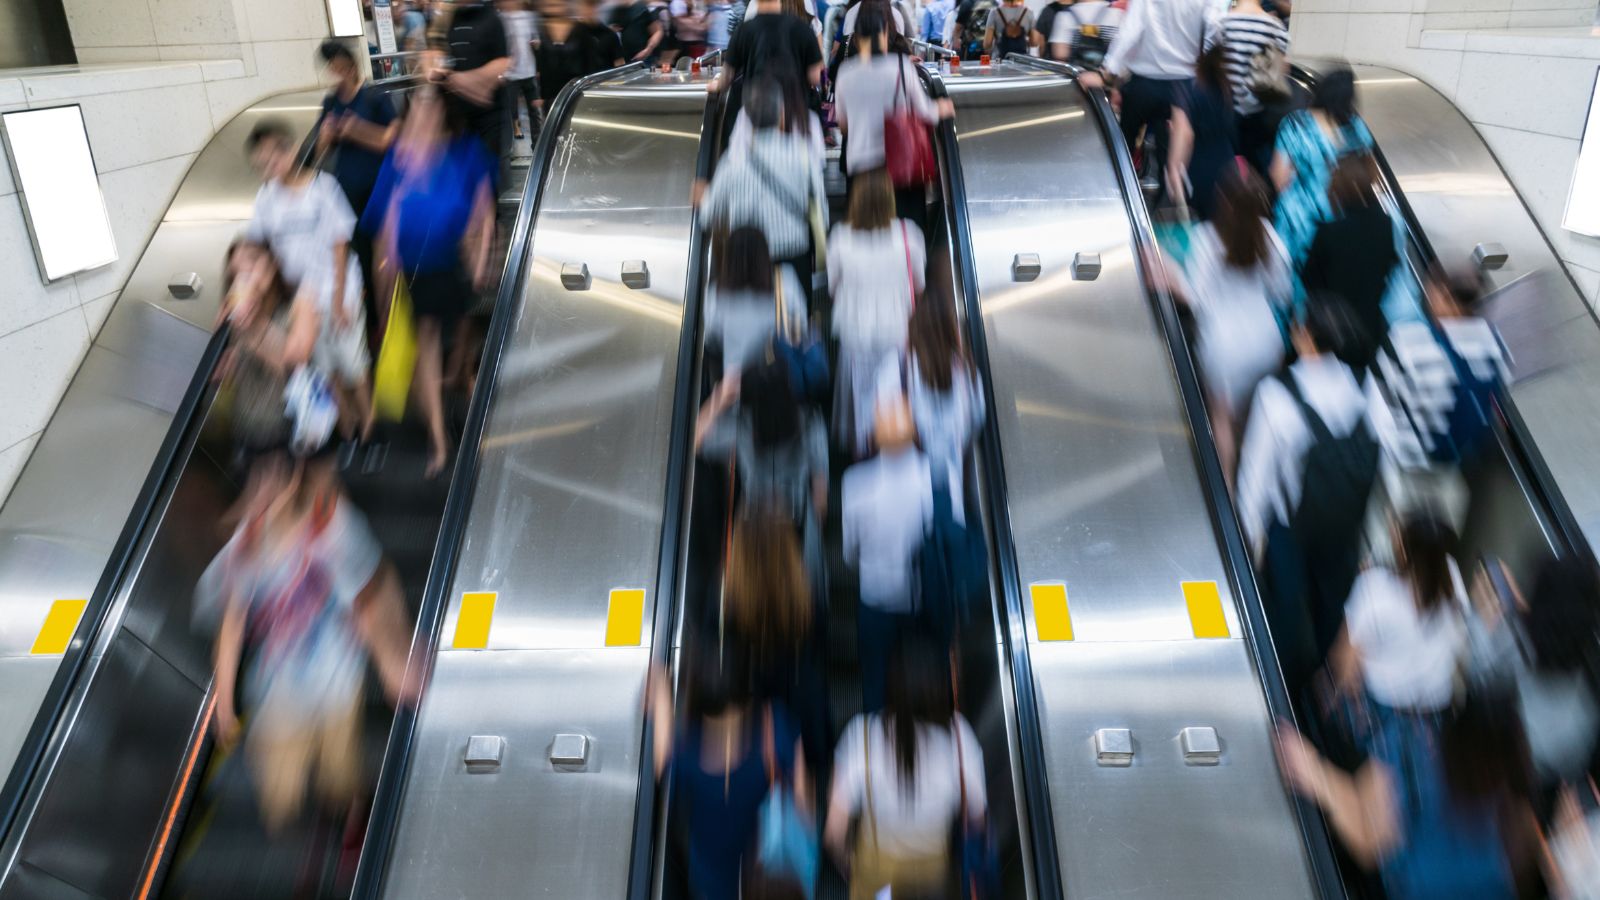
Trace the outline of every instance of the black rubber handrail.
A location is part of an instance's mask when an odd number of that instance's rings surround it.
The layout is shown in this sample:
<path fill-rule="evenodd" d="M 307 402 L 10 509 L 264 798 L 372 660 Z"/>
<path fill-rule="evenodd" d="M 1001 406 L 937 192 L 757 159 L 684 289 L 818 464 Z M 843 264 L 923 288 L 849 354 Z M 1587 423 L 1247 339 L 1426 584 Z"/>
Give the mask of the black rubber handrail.
<path fill-rule="evenodd" d="M 50 744 L 114 602 L 123 589 L 133 563 L 156 514 L 167 505 L 204 422 L 205 401 L 210 392 L 212 377 L 226 348 L 230 329 L 225 323 L 211 335 L 132 508 L 39 709 L 0 792 L 0 839 L 10 834 L 33 780 L 43 763 Z"/>
<path fill-rule="evenodd" d="M 1510 391 L 1503 386 L 1497 393 L 1497 403 L 1502 414 L 1507 448 L 1523 469 L 1540 510 L 1555 529 L 1559 552 L 1564 556 L 1570 555 L 1596 565 L 1596 553 L 1564 497 L 1517 407 Z M 1381 148 L 1374 139 L 1372 151 L 1379 170 L 1382 186 L 1395 203 L 1407 241 L 1420 258 L 1426 269 L 1439 265 L 1441 258 L 1433 246 Z M 1302 66 L 1290 65 L 1290 76 L 1309 90 L 1315 87 L 1317 75 Z"/>
<path fill-rule="evenodd" d="M 461 438 L 407 665 L 406 684 L 420 686 L 412 704 L 401 704 L 393 720 L 351 896 L 356 900 L 376 900 L 381 894 L 396 833 L 423 690 L 429 680 L 468 521 L 470 517 L 481 460 L 480 446 L 497 385 L 504 349 L 524 293 L 533 219 L 542 199 L 546 175 L 577 98 L 593 86 L 643 67 L 643 63 L 632 64 L 576 79 L 564 87 L 551 106 L 529 168 L 485 342 L 479 376 Z"/>
<path fill-rule="evenodd" d="M 1042 722 L 1031 659 L 1016 547 L 1010 525 L 1008 496 L 993 387 L 967 209 L 967 199 L 954 119 L 945 119 L 935 130 L 937 145 L 943 164 L 941 170 L 951 243 L 966 310 L 967 346 L 981 379 L 990 415 L 985 417 L 979 447 L 984 503 L 989 509 L 989 546 L 993 565 L 997 568 L 1001 600 L 998 607 L 1005 619 L 998 623 L 1010 671 L 1016 713 L 1024 799 L 1026 803 L 1034 873 L 1035 896 L 1044 900 L 1059 900 L 1065 896 L 1048 782 Z M 941 77 L 920 66 L 916 67 L 935 98 L 949 97 Z"/>
<path fill-rule="evenodd" d="M 1164 290 L 1148 289 L 1149 298 L 1166 338 L 1191 433 L 1202 486 L 1221 546 L 1224 562 L 1246 629 L 1246 636 L 1262 683 L 1269 715 L 1293 722 L 1295 718 L 1244 537 L 1211 430 L 1198 371 L 1180 321 L 1174 298 Z M 1124 200 L 1137 253 L 1136 267 L 1144 275 L 1144 258 L 1161 256 L 1131 154 L 1104 90 L 1092 89 L 1084 92 L 1107 144 Z M 1323 898 L 1342 898 L 1346 894 L 1324 820 L 1314 804 L 1291 793 L 1314 882 Z M 1064 63 L 1010 55 L 1011 62 L 1059 74 L 1076 82 L 1082 70 Z"/>
<path fill-rule="evenodd" d="M 673 402 L 651 637 L 651 673 L 670 672 L 672 645 L 685 575 L 683 563 L 688 531 L 688 488 L 693 465 L 693 425 L 699 398 L 697 370 L 700 356 L 703 302 L 708 277 L 708 230 L 696 221 L 691 230 Z M 653 732 L 657 725 L 647 713 L 642 730 L 627 895 L 630 900 L 649 900 L 654 892 L 656 832 L 663 793 L 654 769 Z M 703 114 L 695 177 L 710 180 L 719 155 L 727 91 L 708 93 Z M 648 698 L 650 686 L 647 682 L 644 695 Z"/>

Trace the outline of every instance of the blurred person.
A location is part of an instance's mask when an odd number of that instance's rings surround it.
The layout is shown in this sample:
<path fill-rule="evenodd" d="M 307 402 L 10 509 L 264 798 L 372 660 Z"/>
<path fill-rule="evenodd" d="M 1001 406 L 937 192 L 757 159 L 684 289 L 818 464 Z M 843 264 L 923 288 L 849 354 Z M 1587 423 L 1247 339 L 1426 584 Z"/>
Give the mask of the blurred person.
<path fill-rule="evenodd" d="M 1221 180 L 1213 217 L 1193 230 L 1181 280 L 1168 286 L 1195 314 L 1197 327 L 1196 350 L 1207 391 L 1207 404 L 1219 456 L 1230 483 L 1234 475 L 1240 431 L 1258 382 L 1282 368 L 1284 349 L 1276 311 L 1288 302 L 1291 290 L 1286 253 L 1269 220 L 1270 208 L 1264 185 L 1257 176 L 1231 173 Z M 1162 271 L 1158 262 L 1151 267 L 1157 274 Z"/>
<path fill-rule="evenodd" d="M 1460 576 L 1454 557 L 1459 541 L 1447 522 L 1435 514 L 1418 511 L 1393 524 L 1394 566 L 1370 566 L 1356 578 L 1345 606 L 1345 629 L 1329 660 L 1339 690 L 1351 695 L 1363 693 L 1373 701 L 1392 709 L 1433 713 L 1447 709 L 1454 696 L 1458 672 L 1467 655 L 1467 632 L 1460 603 Z"/>
<path fill-rule="evenodd" d="M 916 17 L 906 3 L 887 0 L 861 0 L 861 2 L 847 6 L 842 19 L 841 28 L 844 41 L 851 46 L 850 52 L 857 50 L 854 40 L 863 6 L 876 6 L 884 19 L 886 32 L 890 37 L 890 48 L 903 54 L 910 50 L 905 41 L 917 35 Z"/>
<path fill-rule="evenodd" d="M 540 44 L 536 49 L 537 68 L 541 74 L 539 81 L 543 110 L 547 114 L 562 90 L 571 81 L 625 64 L 623 49 L 616 32 L 598 23 L 598 0 L 577 0 L 577 7 L 569 0 L 542 0 L 544 25 Z M 582 17 L 574 16 L 574 10 L 580 8 Z"/>
<path fill-rule="evenodd" d="M 1389 286 L 1401 259 L 1396 236 L 1396 225 L 1378 201 L 1373 185 L 1378 176 L 1377 162 L 1367 153 L 1346 154 L 1336 165 L 1328 182 L 1329 216 L 1317 225 L 1300 267 L 1300 281 L 1308 303 L 1316 303 L 1320 297 L 1338 297 L 1356 313 L 1362 326 L 1362 336 L 1342 358 L 1358 372 L 1370 369 L 1389 330 L 1389 320 L 1384 305 Z"/>
<path fill-rule="evenodd" d="M 488 286 L 489 255 L 494 229 L 493 159 L 469 130 L 464 107 L 447 101 L 436 89 L 425 87 L 414 92 L 397 142 L 385 162 L 361 228 L 374 237 L 380 281 L 387 287 L 381 295 L 392 298 L 396 279 L 404 278 L 416 319 L 417 349 L 414 392 L 429 432 L 430 451 L 425 473 L 431 478 L 443 470 L 449 455 L 442 400 L 444 338 L 467 311 L 475 291 Z"/>
<path fill-rule="evenodd" d="M 654 727 L 652 752 L 658 779 L 670 779 L 672 802 L 686 809 L 688 889 L 695 900 L 738 900 L 742 870 L 756 861 L 750 855 L 751 837 L 758 831 L 758 814 L 774 778 L 793 785 L 796 801 L 805 810 L 810 798 L 803 744 L 788 712 L 778 703 L 759 704 L 751 692 L 748 665 L 742 646 L 701 647 L 683 655 L 685 684 L 681 722 L 674 716 L 670 675 L 665 669 L 653 669 L 650 676 L 650 709 Z"/>
<path fill-rule="evenodd" d="M 538 42 L 538 32 L 535 17 L 529 7 L 528 0 L 497 0 L 497 6 L 507 35 L 508 51 L 511 65 L 504 77 L 511 87 L 511 112 L 514 140 L 523 139 L 522 113 L 525 108 L 529 123 L 528 137 L 532 140 L 536 139 L 539 126 L 539 95 L 534 47 Z"/>
<path fill-rule="evenodd" d="M 983 42 L 991 12 L 998 4 L 998 0 L 961 0 L 957 4 L 957 8 L 951 33 L 952 47 L 963 59 L 977 60 L 983 52 Z"/>
<path fill-rule="evenodd" d="M 857 635 L 864 707 L 869 713 L 882 707 L 889 668 L 888 651 L 896 635 L 917 626 L 917 590 L 914 563 L 933 521 L 933 483 L 928 460 L 915 446 L 916 431 L 905 396 L 886 393 L 877 407 L 875 427 L 879 454 L 846 469 L 840 489 L 844 562 L 856 572 L 858 584 Z"/>
<path fill-rule="evenodd" d="M 732 230 L 715 257 L 716 273 L 707 292 L 706 313 L 706 334 L 709 346 L 719 350 L 724 371 L 730 373 L 755 366 L 764 358 L 780 325 L 793 326 L 804 322 L 806 315 L 805 297 L 783 296 L 784 310 L 790 321 L 778 322 L 777 283 L 765 240 L 759 229 L 747 226 Z"/>
<path fill-rule="evenodd" d="M 830 718 L 827 684 L 821 663 L 823 652 L 819 622 L 821 611 L 789 512 L 777 505 L 764 501 L 739 518 L 732 527 L 724 589 L 726 634 L 749 655 L 752 682 L 759 696 L 779 701 L 794 715 L 809 753 L 826 751 Z M 822 763 L 820 759 L 808 759 L 808 763 Z"/>
<path fill-rule="evenodd" d="M 1219 22 L 1216 38 L 1226 53 L 1228 80 L 1232 88 L 1238 152 L 1263 178 L 1269 174 L 1280 113 L 1278 107 L 1289 100 L 1275 91 L 1262 96 L 1263 79 L 1272 84 L 1273 88 L 1287 88 L 1286 78 L 1290 36 L 1287 26 L 1274 15 L 1266 11 L 1259 0 L 1238 0 Z"/>
<path fill-rule="evenodd" d="M 788 136 L 804 138 L 813 168 L 821 179 L 826 163 L 826 131 L 819 115 L 810 108 L 810 89 L 800 74 L 786 70 L 781 65 L 772 67 L 764 78 L 770 77 L 782 96 L 782 118 L 781 131 Z M 724 161 L 748 153 L 754 130 L 747 112 L 742 109 L 738 114 L 723 156 Z M 820 204 L 818 212 L 825 215 L 828 204 Z"/>
<path fill-rule="evenodd" d="M 483 142 L 491 157 L 503 163 L 507 156 L 510 136 L 506 127 L 513 106 L 503 83 L 512 65 L 505 28 L 497 10 L 482 0 L 453 0 L 447 29 L 442 29 L 447 55 L 430 59 L 426 71 L 427 80 L 443 89 L 451 104 L 460 106 L 470 128 Z M 499 166 L 495 173 L 499 184 Z"/>
<path fill-rule="evenodd" d="M 672 0 L 669 8 L 673 30 L 678 46 L 679 53 L 692 59 L 698 58 L 706 54 L 706 38 L 709 25 L 708 13 L 702 0 Z"/>
<path fill-rule="evenodd" d="M 929 96 L 909 56 L 890 50 L 887 20 L 881 3 L 865 0 L 854 36 L 856 54 L 841 65 L 835 90 L 835 118 L 844 137 L 843 166 L 849 179 L 885 167 L 884 130 L 886 119 L 900 106 L 908 106 L 922 122 L 930 126 L 955 114 L 953 104 L 947 99 L 936 100 Z M 925 214 L 926 190 L 920 185 L 896 191 L 896 213 L 920 225 Z"/>
<path fill-rule="evenodd" d="M 1070 63 L 1083 69 L 1098 71 L 1103 64 L 1106 53 L 1121 23 L 1123 11 L 1104 0 L 1055 0 L 1043 7 L 1038 16 L 1035 40 L 1044 58 Z"/>
<path fill-rule="evenodd" d="M 947 896 L 947 887 L 959 872 L 960 860 L 951 858 L 951 836 L 964 810 L 968 827 L 981 827 L 987 814 L 986 780 L 982 749 L 968 720 L 955 706 L 949 656 L 932 642 L 905 635 L 898 640 L 883 707 L 852 718 L 838 739 L 823 841 L 848 877 L 852 900 L 873 900 L 886 888 L 894 896 Z M 859 818 L 854 846 L 848 847 L 851 820 Z"/>
<path fill-rule="evenodd" d="M 331 458 L 321 455 L 276 468 L 270 498 L 236 533 L 204 573 L 196 592 L 204 603 L 222 610 L 215 650 L 215 726 L 217 739 L 224 747 L 241 741 L 267 834 L 277 834 L 300 814 L 309 788 L 328 811 L 345 814 L 356 799 L 362 779 L 361 718 L 364 680 L 370 660 L 391 703 L 401 699 L 409 641 L 399 581 L 363 516 L 340 491 Z"/>
<path fill-rule="evenodd" d="M 622 58 L 628 62 L 652 60 L 665 46 L 665 41 L 668 36 L 668 26 L 646 0 L 634 0 L 626 3 L 619 3 L 611 9 L 609 23 L 620 39 Z"/>
<path fill-rule="evenodd" d="M 768 74 L 756 76 L 746 88 L 743 112 L 753 129 L 747 152 L 724 159 L 718 166 L 701 202 L 701 210 L 713 227 L 732 230 L 746 225 L 761 229 L 774 262 L 792 268 L 802 288 L 809 291 L 814 267 L 811 222 L 814 208 L 826 224 L 826 193 L 820 169 L 814 165 L 811 141 L 804 131 L 797 133 L 785 129 L 786 110 L 780 85 Z M 799 111 L 801 126 L 808 121 L 808 110 Z"/>
<path fill-rule="evenodd" d="M 943 47 L 947 38 L 946 23 L 955 7 L 954 0 L 932 0 L 922 6 L 920 22 L 920 33 L 922 40 L 932 46 Z"/>
<path fill-rule="evenodd" d="M 994 61 L 1003 59 L 1008 55 L 1026 56 L 1033 45 L 1035 18 L 1033 11 L 1020 0 L 1002 0 L 1001 4 L 992 10 L 985 25 L 984 48 Z"/>
<path fill-rule="evenodd" d="M 697 419 L 695 450 L 712 459 L 733 459 L 739 479 L 742 513 L 773 507 L 788 515 L 800 540 L 811 583 L 819 591 L 825 582 L 822 524 L 826 514 L 828 490 L 828 465 L 826 428 L 802 404 L 794 389 L 787 364 L 768 348 L 754 365 L 742 371 L 729 371 L 704 405 Z M 735 416 L 728 416 L 738 403 Z"/>
<path fill-rule="evenodd" d="M 741 109 L 743 85 L 755 83 L 769 68 L 781 72 L 801 73 L 807 86 L 814 87 L 820 83 L 823 67 L 821 50 L 814 34 L 806 22 L 784 11 L 783 0 L 757 0 L 733 32 L 718 76 L 706 86 L 711 92 L 729 90 L 727 102 L 730 109 Z M 726 127 L 731 130 L 734 121 L 729 117 Z"/>
<path fill-rule="evenodd" d="M 1129 149 L 1141 148 L 1140 137 L 1147 132 L 1153 146 L 1153 158 L 1146 161 L 1146 170 L 1163 173 L 1167 170 L 1168 122 L 1180 89 L 1195 77 L 1196 61 L 1200 58 L 1221 11 L 1211 0 L 1140 0 L 1129 7 L 1103 61 L 1104 78 L 1100 73 L 1088 72 L 1079 81 L 1086 89 L 1102 87 L 1108 77 L 1120 84 L 1120 125 Z"/>
<path fill-rule="evenodd" d="M 428 27 L 426 15 L 422 8 L 427 4 L 420 1 L 414 4 L 406 0 L 391 0 L 392 12 L 396 26 L 397 47 L 403 52 L 420 52 L 426 50 Z"/>
<path fill-rule="evenodd" d="M 1225 49 L 1217 43 L 1199 57 L 1194 79 L 1175 89 L 1170 121 L 1170 153 L 1167 172 L 1167 195 L 1172 201 L 1190 205 L 1198 219 L 1207 220 L 1214 214 L 1219 182 L 1229 174 L 1237 174 L 1232 103 L 1225 65 Z"/>
<path fill-rule="evenodd" d="M 726 0 L 711 0 L 707 7 L 707 52 L 727 49 L 731 31 L 730 20 L 733 5 Z"/>
<path fill-rule="evenodd" d="M 1538 895 L 1539 834 L 1528 800 L 1527 745 L 1512 706 L 1479 694 L 1471 694 L 1442 712 L 1394 711 L 1380 705 L 1363 738 L 1364 758 L 1352 772 L 1325 759 L 1285 721 L 1279 724 L 1279 761 L 1287 783 L 1322 809 L 1330 826 L 1358 864 L 1379 874 L 1388 900 L 1505 900 Z"/>
<path fill-rule="evenodd" d="M 1236 501 L 1240 521 L 1253 546 L 1271 630 L 1291 698 L 1306 702 L 1313 675 L 1322 665 L 1343 623 L 1344 605 L 1360 568 L 1362 531 L 1379 461 L 1379 449 L 1368 419 L 1369 396 L 1350 369 L 1335 355 L 1360 329 L 1351 312 L 1334 302 L 1309 307 L 1291 333 L 1298 360 L 1281 375 L 1261 381 L 1256 390 L 1243 436 L 1236 481 Z"/>
<path fill-rule="evenodd" d="M 369 438 L 373 426 L 369 366 L 361 268 L 356 254 L 350 252 L 357 219 L 335 177 L 298 165 L 296 143 L 284 122 L 268 119 L 253 127 L 245 146 L 252 165 L 263 178 L 245 234 L 249 240 L 270 247 L 286 280 L 315 301 L 319 331 L 310 364 L 337 386 L 341 425 L 345 438 Z"/>
<path fill-rule="evenodd" d="M 832 293 L 832 329 L 838 340 L 838 373 L 832 421 L 836 432 L 857 457 L 864 456 L 871 446 L 871 426 L 877 401 L 875 379 L 887 361 L 896 359 L 906 345 L 912 307 L 925 285 L 926 251 L 922 232 L 915 224 L 894 218 L 894 194 L 886 171 L 880 168 L 857 177 L 851 187 L 847 217 L 832 230 L 827 247 L 828 283 Z"/>
<path fill-rule="evenodd" d="M 333 174 L 358 219 L 365 209 L 383 159 L 397 131 L 395 110 L 386 93 L 373 85 L 365 84 L 355 57 L 345 45 L 334 39 L 321 44 L 319 55 L 336 84 L 323 99 L 322 111 L 316 131 L 318 155 L 334 154 Z M 362 278 L 361 296 L 366 323 L 370 326 L 378 321 L 373 290 L 372 248 L 370 239 L 357 230 L 351 235 L 350 244 L 357 258 Z M 369 352 L 374 348 L 368 334 Z"/>
<path fill-rule="evenodd" d="M 783 10 L 785 14 L 792 16 L 806 23 L 818 42 L 819 51 L 824 49 L 822 21 L 816 16 L 809 0 L 783 0 Z"/>
<path fill-rule="evenodd" d="M 1600 747 L 1600 594 L 1600 575 L 1589 561 L 1570 557 L 1543 559 L 1535 573 L 1532 593 L 1524 600 L 1515 582 L 1510 583 L 1512 606 L 1502 607 L 1498 596 L 1482 597 L 1477 612 L 1486 632 L 1474 647 L 1473 670 L 1492 684 L 1507 684 L 1516 695 L 1516 707 L 1527 736 L 1536 781 L 1540 818 L 1548 821 L 1563 786 L 1583 787 Z"/>
<path fill-rule="evenodd" d="M 1274 223 L 1289 252 L 1292 265 L 1298 270 L 1306 256 L 1318 225 L 1332 217 L 1333 211 L 1328 189 L 1333 171 L 1344 156 L 1355 153 L 1371 153 L 1373 139 L 1357 112 L 1354 74 L 1346 67 L 1337 67 L 1318 76 L 1309 108 L 1291 113 L 1280 124 L 1271 167 L 1271 179 L 1278 195 Z"/>
<path fill-rule="evenodd" d="M 966 457 L 986 414 L 983 387 L 958 333 L 955 311 L 949 293 L 932 291 L 912 312 L 909 325 L 907 371 L 907 391 L 917 435 L 917 443 L 927 457 L 935 486 L 949 492 L 955 522 L 965 524 L 964 494 Z"/>

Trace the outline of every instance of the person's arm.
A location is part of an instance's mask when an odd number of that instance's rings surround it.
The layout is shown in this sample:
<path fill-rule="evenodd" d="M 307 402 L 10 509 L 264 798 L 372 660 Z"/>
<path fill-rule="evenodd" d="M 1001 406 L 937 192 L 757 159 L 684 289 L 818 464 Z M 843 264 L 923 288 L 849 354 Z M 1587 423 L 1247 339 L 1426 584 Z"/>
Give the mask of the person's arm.
<path fill-rule="evenodd" d="M 647 702 L 653 730 L 652 752 L 655 772 L 658 779 L 663 776 L 670 762 L 675 726 L 671 688 L 671 677 L 669 671 L 658 664 L 653 664 L 649 670 Z"/>
<path fill-rule="evenodd" d="M 491 106 L 503 76 L 509 71 L 511 64 L 510 58 L 505 56 L 493 60 L 478 68 L 466 71 L 449 71 L 444 78 L 443 85 L 451 92 L 459 96 L 476 106 L 485 107 Z"/>
<path fill-rule="evenodd" d="M 398 125 L 391 112 L 386 117 L 381 110 L 389 105 L 386 98 L 379 101 L 382 105 L 377 113 L 382 121 L 369 120 L 348 112 L 340 121 L 339 136 L 341 141 L 354 144 L 363 149 L 379 154 L 386 153 L 393 142 L 398 132 Z"/>
<path fill-rule="evenodd" d="M 659 19 L 653 19 L 650 25 L 649 32 L 650 36 L 644 48 L 632 58 L 636 61 L 647 59 L 654 53 L 660 44 L 666 32 Z"/>
<path fill-rule="evenodd" d="M 997 6 L 990 12 L 984 27 L 983 48 L 986 54 L 991 52 L 996 38 L 996 18 L 999 14 L 998 11 L 1001 7 Z"/>
<path fill-rule="evenodd" d="M 1328 762 L 1289 723 L 1279 720 L 1278 728 L 1280 766 L 1291 787 L 1314 802 L 1324 811 L 1335 831 L 1357 862 L 1367 868 L 1373 868 L 1401 839 L 1392 777 L 1382 764 L 1369 760 L 1352 775 Z"/>
<path fill-rule="evenodd" d="M 1147 20 L 1151 4 L 1150 0 L 1135 0 L 1125 12 L 1121 24 L 1112 39 L 1102 66 L 1103 70 L 1106 74 L 1119 79 L 1126 78 L 1128 74 L 1127 59 L 1143 40 L 1144 34 L 1148 27 Z M 1099 75 L 1094 80 L 1099 81 Z"/>
<path fill-rule="evenodd" d="M 231 745 L 239 735 L 239 723 L 235 702 L 238 672 L 242 654 L 246 612 L 242 604 L 229 596 L 214 652 L 214 694 L 216 698 L 214 721 L 217 742 L 225 746 Z"/>
<path fill-rule="evenodd" d="M 385 560 L 354 601 L 357 631 L 367 649 L 386 695 L 391 703 L 398 705 L 412 699 L 405 689 L 405 674 L 409 649 L 409 633 L 403 593 L 398 575 L 392 564 Z"/>
<path fill-rule="evenodd" d="M 726 412 L 739 398 L 741 383 L 738 377 L 730 375 L 721 381 L 701 408 L 697 416 L 694 437 L 694 449 L 698 453 L 711 431 Z"/>
<path fill-rule="evenodd" d="M 1251 543 L 1257 557 L 1264 546 L 1266 531 L 1273 512 L 1273 502 L 1278 476 L 1276 455 L 1279 451 L 1271 417 L 1271 395 L 1283 392 L 1282 386 L 1273 384 L 1271 378 L 1262 381 L 1255 394 L 1240 452 L 1236 480 L 1236 504 L 1241 525 Z"/>
<path fill-rule="evenodd" d="M 473 224 L 468 233 L 472 251 L 474 285 L 477 290 L 484 290 L 488 286 L 490 275 L 490 255 L 495 227 L 494 212 L 495 202 L 487 174 L 479 184 L 472 214 Z"/>
<path fill-rule="evenodd" d="M 1166 172 L 1168 196 L 1175 199 L 1181 198 L 1186 205 L 1189 200 L 1186 181 L 1187 168 L 1191 159 L 1194 145 L 1194 131 L 1186 111 L 1182 105 L 1173 105 L 1169 127 L 1170 145 L 1167 174 Z"/>
<path fill-rule="evenodd" d="M 823 834 L 823 844 L 844 874 L 848 875 L 849 852 L 848 841 L 850 822 L 855 815 L 860 791 L 864 789 L 864 776 L 857 773 L 857 761 L 864 762 L 858 749 L 862 745 L 859 730 L 865 726 L 865 717 L 858 717 L 848 724 L 840 738 L 835 755 L 834 770 Z"/>

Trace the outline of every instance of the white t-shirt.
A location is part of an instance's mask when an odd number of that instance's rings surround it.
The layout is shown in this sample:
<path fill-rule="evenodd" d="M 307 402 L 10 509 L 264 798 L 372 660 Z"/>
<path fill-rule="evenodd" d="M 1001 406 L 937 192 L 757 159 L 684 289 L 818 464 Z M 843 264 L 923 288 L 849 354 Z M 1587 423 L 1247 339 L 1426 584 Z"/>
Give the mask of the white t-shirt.
<path fill-rule="evenodd" d="M 335 178 L 328 173 L 318 172 L 307 186 L 294 188 L 272 181 L 263 184 L 257 194 L 252 217 L 246 229 L 246 238 L 269 245 L 277 259 L 280 270 L 292 289 L 306 293 L 315 300 L 318 310 L 325 315 L 330 312 L 333 290 L 332 271 L 335 246 L 351 241 L 357 219 Z M 357 255 L 351 250 L 347 255 L 343 303 L 351 317 L 361 310 L 361 275 Z"/>
<path fill-rule="evenodd" d="M 509 56 L 511 61 L 511 66 L 505 76 L 507 80 L 525 80 L 536 76 L 536 62 L 530 42 L 536 37 L 536 27 L 533 13 L 525 10 L 503 11 L 501 16 L 507 38 Z"/>
<path fill-rule="evenodd" d="M 961 782 L 965 781 L 969 817 L 976 817 L 986 811 L 986 793 L 982 750 L 968 721 L 957 712 L 953 729 L 922 725 L 917 727 L 917 752 L 914 778 L 908 788 L 902 781 L 893 737 L 881 715 L 858 715 L 846 726 L 836 749 L 831 803 L 862 817 L 860 828 L 875 828 L 878 845 L 888 855 L 904 858 L 935 855 L 947 849 L 952 825 L 960 812 Z M 867 793 L 869 755 L 872 818 L 868 818 Z M 957 735 L 961 743 L 959 755 L 956 744 Z"/>
<path fill-rule="evenodd" d="M 1387 567 L 1373 567 L 1358 576 L 1346 606 L 1346 624 L 1349 641 L 1358 652 L 1367 689 L 1377 701 L 1392 708 L 1426 711 L 1442 710 L 1451 703 L 1459 663 L 1466 651 L 1466 632 L 1456 600 L 1448 598 L 1427 614 L 1418 609 L 1411 583 Z"/>

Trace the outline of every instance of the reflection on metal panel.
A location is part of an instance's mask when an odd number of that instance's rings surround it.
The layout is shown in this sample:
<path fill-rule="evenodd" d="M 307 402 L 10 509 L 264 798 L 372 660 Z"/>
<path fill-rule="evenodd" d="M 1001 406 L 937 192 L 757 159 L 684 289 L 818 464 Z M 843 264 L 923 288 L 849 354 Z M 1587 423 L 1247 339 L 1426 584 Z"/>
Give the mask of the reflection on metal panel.
<path fill-rule="evenodd" d="M 1473 250 L 1481 243 L 1501 243 L 1509 255 L 1505 267 L 1487 272 L 1493 286 L 1503 286 L 1528 273 L 1544 271 L 1559 275 L 1544 279 L 1547 320 L 1565 323 L 1551 340 L 1559 340 L 1569 361 L 1563 368 L 1517 384 L 1512 391 L 1516 406 L 1591 547 L 1600 546 L 1600 479 L 1593 478 L 1593 449 L 1600 440 L 1600 395 L 1592 387 L 1600 382 L 1600 327 L 1530 212 L 1479 134 L 1447 99 L 1417 79 L 1387 68 L 1356 66 L 1361 112 L 1436 252 L 1446 266 L 1461 269 L 1471 266 Z"/>
<path fill-rule="evenodd" d="M 1271 723 L 1231 596 L 1205 630 L 1234 637 L 1198 641 L 1183 582 L 1228 583 L 1200 481 L 1166 345 L 1139 280 L 1125 208 L 1103 140 L 1074 85 L 1002 66 L 993 82 L 976 74 L 950 78 L 989 355 L 1021 582 L 1027 584 L 1065 583 L 1071 602 L 1071 640 L 1040 641 L 1036 622 L 1028 626 L 1047 738 L 1048 773 L 1064 882 L 1069 896 L 1301 897 L 1313 895 L 1299 829 L 1271 759 Z M 1225 745 L 1220 766 L 1185 767 L 1176 736 L 1189 726 L 1214 726 Z M 1131 728 L 1137 752 L 1129 769 L 1097 767 L 1092 735 L 1100 728 Z M 1103 268 L 1094 282 L 1073 280 L 1072 265 L 1078 254 L 1098 254 Z M 1038 278 L 1017 283 L 1010 268 L 1018 254 L 1039 255 Z M 1227 829 L 1204 828 L 1226 818 Z"/>
<path fill-rule="evenodd" d="M 648 647 L 606 647 L 613 592 L 654 583 L 692 213 L 688 206 L 704 93 L 641 75 L 582 95 L 555 155 L 535 219 L 524 303 L 505 351 L 483 445 L 479 473 L 442 635 L 456 635 L 463 593 L 496 593 L 486 652 L 442 649 L 421 707 L 397 834 L 385 884 L 386 897 L 498 898 L 524 892 L 531 883 L 555 897 L 616 897 L 626 891 L 641 724 L 637 692 L 649 663 Z M 462 753 L 474 735 L 505 737 L 502 767 L 494 774 L 467 772 Z M 584 736 L 588 760 L 579 771 L 550 763 L 547 753 L 556 734 Z M 651 274 L 647 289 L 622 284 L 623 262 L 643 259 Z M 563 288 L 560 271 L 569 264 L 587 266 L 588 289 Z M 650 633 L 648 615 L 625 623 L 636 633 Z M 495 866 L 477 864 L 493 847 Z"/>

